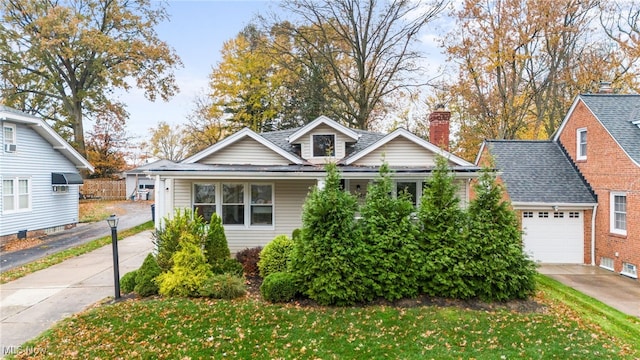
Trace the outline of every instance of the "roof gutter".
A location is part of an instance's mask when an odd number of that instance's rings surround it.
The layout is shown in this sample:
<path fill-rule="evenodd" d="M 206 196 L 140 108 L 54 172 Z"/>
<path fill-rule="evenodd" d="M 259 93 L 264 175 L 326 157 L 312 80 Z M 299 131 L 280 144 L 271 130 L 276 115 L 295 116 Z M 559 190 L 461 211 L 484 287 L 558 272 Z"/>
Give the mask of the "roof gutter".
<path fill-rule="evenodd" d="M 595 203 L 562 203 L 552 202 L 554 203 L 546 202 L 522 202 L 512 201 L 512 207 L 520 209 L 530 209 L 551 208 L 549 209 L 561 208 L 566 210 L 571 209 L 588 209 L 598 205 Z"/>

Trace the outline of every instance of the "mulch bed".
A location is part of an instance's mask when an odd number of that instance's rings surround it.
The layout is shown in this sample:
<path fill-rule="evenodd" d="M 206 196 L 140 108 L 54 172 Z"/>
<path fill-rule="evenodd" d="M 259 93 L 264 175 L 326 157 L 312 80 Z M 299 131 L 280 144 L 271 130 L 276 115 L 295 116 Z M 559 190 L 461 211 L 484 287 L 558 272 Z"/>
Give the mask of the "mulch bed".
<path fill-rule="evenodd" d="M 538 303 L 535 299 L 521 300 L 514 300 L 503 302 L 499 302 L 489 303 L 476 299 L 461 300 L 436 297 L 432 297 L 425 295 L 419 295 L 418 297 L 410 299 L 402 299 L 394 301 L 390 301 L 383 299 L 379 299 L 363 306 L 373 305 L 400 308 L 410 308 L 426 306 L 449 307 L 454 307 L 464 309 L 482 311 L 491 311 L 504 310 L 523 314 L 530 313 L 544 313 L 548 310 L 545 305 Z M 262 282 L 262 278 L 258 276 L 247 276 L 247 293 L 249 297 L 259 300 L 262 300 L 259 289 Z M 300 298 L 290 302 L 296 306 L 313 308 L 322 306 L 313 300 L 306 298 Z"/>

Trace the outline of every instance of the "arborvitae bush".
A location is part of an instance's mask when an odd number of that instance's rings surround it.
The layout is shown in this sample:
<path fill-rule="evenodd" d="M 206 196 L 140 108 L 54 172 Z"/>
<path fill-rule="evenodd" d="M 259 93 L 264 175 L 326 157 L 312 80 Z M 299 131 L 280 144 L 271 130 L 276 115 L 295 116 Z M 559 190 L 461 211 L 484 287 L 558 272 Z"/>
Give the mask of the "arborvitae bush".
<path fill-rule="evenodd" d="M 469 236 L 465 243 L 469 247 L 466 253 L 468 259 L 466 266 L 476 296 L 483 300 L 503 301 L 511 299 L 523 299 L 529 297 L 535 290 L 535 264 L 524 253 L 522 247 L 522 238 L 517 218 L 509 203 L 503 200 L 503 188 L 495 181 L 495 175 L 485 168 L 474 187 L 476 196 L 471 202 L 468 210 L 469 218 Z"/>
<path fill-rule="evenodd" d="M 216 214 L 214 213 L 211 218 L 208 228 L 205 235 L 204 246 L 205 253 L 208 262 L 212 265 L 219 261 L 224 261 L 230 258 L 230 251 L 228 245 L 221 218 Z"/>
<path fill-rule="evenodd" d="M 238 277 L 243 277 L 244 271 L 242 264 L 238 260 L 230 258 L 218 261 L 210 266 L 214 274 L 225 274 L 232 275 Z"/>
<path fill-rule="evenodd" d="M 123 276 L 121 277 L 120 282 L 120 288 L 123 294 L 124 293 L 128 293 L 133 292 L 135 287 L 136 283 L 137 270 L 135 270 L 127 273 Z"/>
<path fill-rule="evenodd" d="M 465 281 L 467 275 L 463 270 L 467 255 L 465 253 L 465 215 L 460 206 L 460 200 L 456 194 L 458 189 L 454 182 L 455 176 L 450 170 L 445 157 L 437 157 L 436 166 L 431 176 L 426 181 L 421 200 L 418 216 L 420 231 L 420 243 L 425 260 L 421 273 L 422 291 L 430 295 L 455 298 L 468 298 L 474 296 L 474 292 Z"/>
<path fill-rule="evenodd" d="M 226 299 L 228 300 L 244 296 L 246 292 L 246 285 L 243 278 L 229 274 L 217 274 L 219 275 L 214 275 L 207 279 L 201 286 L 198 292 L 198 295 L 217 299 Z"/>
<path fill-rule="evenodd" d="M 278 235 L 264 247 L 260 254 L 258 265 L 260 276 L 264 278 L 272 273 L 287 271 L 289 265 L 291 253 L 294 245 L 293 240 L 285 235 Z"/>
<path fill-rule="evenodd" d="M 298 286 L 296 282 L 294 274 L 283 272 L 274 272 L 265 277 L 260 288 L 260 292 L 262 296 L 266 301 L 275 302 L 287 302 L 293 300 L 296 296 L 298 292 Z"/>
<path fill-rule="evenodd" d="M 134 291 L 139 295 L 144 297 L 158 294 L 159 288 L 156 279 L 161 273 L 162 271 L 157 262 L 153 254 L 148 254 L 140 268 L 137 270 L 136 281 Z"/>
<path fill-rule="evenodd" d="M 367 250 L 362 259 L 364 265 L 362 270 L 367 278 L 368 292 L 367 298 L 382 297 L 388 300 L 417 296 L 419 286 L 418 282 L 421 258 L 417 241 L 415 227 L 411 220 L 411 215 L 415 210 L 408 194 L 403 192 L 397 197 L 392 196 L 393 188 L 390 170 L 386 162 L 381 166 L 379 177 L 368 187 L 365 204 L 361 209 L 361 219 L 359 223 L 364 244 Z"/>
<path fill-rule="evenodd" d="M 256 276 L 259 274 L 258 263 L 261 250 L 262 252 L 262 247 L 255 247 L 253 248 L 248 248 L 238 252 L 236 255 L 236 259 L 242 264 L 244 271 L 245 276 Z"/>
<path fill-rule="evenodd" d="M 153 235 L 153 241 L 157 250 L 156 260 L 161 269 L 165 272 L 171 269 L 173 265 L 172 258 L 175 253 L 180 249 L 180 239 L 183 234 L 191 234 L 198 240 L 197 243 L 200 243 L 200 239 L 204 236 L 204 231 L 206 227 L 202 217 L 187 209 L 176 209 L 174 216 L 171 218 L 164 218 L 163 224 L 163 228 L 156 230 Z"/>
<path fill-rule="evenodd" d="M 361 237 L 357 232 L 354 218 L 357 207 L 356 197 L 341 189 L 340 178 L 336 165 L 331 163 L 326 166 L 327 176 L 324 188 L 315 187 L 307 198 L 303 208 L 302 221 L 302 235 L 299 240 L 294 242 L 294 249 L 292 256 L 291 270 L 307 296 L 321 304 L 349 305 L 361 301 L 366 293 L 365 278 L 359 262 L 365 252 Z"/>
<path fill-rule="evenodd" d="M 206 280 L 213 275 L 211 269 L 201 248 L 198 244 L 198 240 L 191 234 L 184 234 L 180 240 L 180 250 L 175 253 L 172 258 L 173 266 L 170 271 L 163 273 L 156 278 L 159 286 L 159 293 L 164 296 L 191 296 L 198 295 L 200 289 Z"/>

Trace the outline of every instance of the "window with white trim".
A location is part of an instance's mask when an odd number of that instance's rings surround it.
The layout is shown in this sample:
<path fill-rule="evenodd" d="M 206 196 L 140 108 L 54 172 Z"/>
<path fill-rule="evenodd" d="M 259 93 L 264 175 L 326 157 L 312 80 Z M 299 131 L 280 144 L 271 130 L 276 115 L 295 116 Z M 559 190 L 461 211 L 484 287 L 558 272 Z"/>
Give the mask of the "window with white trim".
<path fill-rule="evenodd" d="M 610 229 L 611 233 L 623 235 L 627 235 L 627 198 L 625 193 L 612 192 L 610 195 Z"/>
<path fill-rule="evenodd" d="M 213 214 L 217 213 L 216 208 L 216 185 L 209 183 L 197 183 L 193 185 L 193 211 L 200 216 L 207 222 L 209 222 Z"/>
<path fill-rule="evenodd" d="M 538 212 L 538 217 L 541 218 L 547 218 L 549 217 L 549 213 L 547 212 Z"/>
<path fill-rule="evenodd" d="M 193 183 L 192 195 L 193 210 L 206 221 L 210 221 L 211 216 L 215 213 L 220 215 L 223 225 L 251 227 L 274 226 L 274 185 L 270 183 L 222 183 L 212 182 L 210 183 Z"/>
<path fill-rule="evenodd" d="M 313 157 L 320 157 L 335 156 L 335 147 L 336 143 L 334 134 L 313 134 L 312 137 L 312 151 Z"/>
<path fill-rule="evenodd" d="M 273 187 L 269 184 L 251 184 L 250 219 L 251 225 L 273 225 L 273 203 L 272 199 L 273 195 Z"/>
<path fill-rule="evenodd" d="M 553 217 L 556 218 L 564 218 L 564 212 L 554 212 Z"/>
<path fill-rule="evenodd" d="M 521 214 L 523 214 L 523 218 L 533 218 L 533 212 L 531 211 L 525 211 Z"/>
<path fill-rule="evenodd" d="M 16 144 L 16 128 L 15 124 L 10 124 L 7 123 L 3 124 L 3 138 L 4 144 Z"/>
<path fill-rule="evenodd" d="M 637 278 L 637 267 L 636 265 L 631 263 L 624 262 L 623 261 L 621 274 L 625 275 L 630 277 Z"/>
<path fill-rule="evenodd" d="M 579 218 L 580 216 L 580 212 L 569 212 L 569 218 Z"/>
<path fill-rule="evenodd" d="M 2 190 L 3 212 L 26 211 L 31 209 L 31 182 L 29 178 L 15 178 L 13 179 L 4 179 L 3 182 Z"/>
<path fill-rule="evenodd" d="M 587 159 L 587 130 L 586 128 L 582 128 L 577 130 L 576 137 L 577 146 L 576 150 L 576 154 L 577 160 L 583 160 Z"/>
<path fill-rule="evenodd" d="M 611 258 L 605 257 L 601 257 L 600 262 L 600 267 L 612 271 L 614 271 L 614 260 Z"/>

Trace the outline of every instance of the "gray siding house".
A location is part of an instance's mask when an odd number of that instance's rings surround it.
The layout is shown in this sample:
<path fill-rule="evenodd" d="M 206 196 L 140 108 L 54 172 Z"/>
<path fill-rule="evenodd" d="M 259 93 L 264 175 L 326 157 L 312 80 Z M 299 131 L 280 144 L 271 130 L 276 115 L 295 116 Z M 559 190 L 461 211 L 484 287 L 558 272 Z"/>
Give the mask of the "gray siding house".
<path fill-rule="evenodd" d="M 147 170 L 156 167 L 174 164 L 174 162 L 166 159 L 162 159 L 151 163 L 145 164 L 129 171 L 125 172 L 127 199 L 136 200 L 154 200 L 155 194 L 154 190 L 155 184 L 155 179 L 144 172 Z"/>
<path fill-rule="evenodd" d="M 0 191 L 2 198 L 0 205 L 0 240 L 26 236 L 30 232 L 36 231 L 53 232 L 77 224 L 79 217 L 78 203 L 79 199 L 78 188 L 83 181 L 78 171 L 83 170 L 93 171 L 93 166 L 77 152 L 48 125 L 41 119 L 8 107 L 0 106 L 0 124 L 3 130 L 0 134 L 0 142 L 3 146 L 0 150 Z"/>
<path fill-rule="evenodd" d="M 219 214 L 222 219 L 230 249 L 233 253 L 246 248 L 263 246 L 279 234 L 291 235 L 294 229 L 301 227 L 303 203 L 313 186 L 322 186 L 325 178 L 324 163 L 334 162 L 339 166 L 344 183 L 344 188 L 356 195 L 363 201 L 368 184 L 377 177 L 381 165 L 385 160 L 394 172 L 396 191 L 407 191 L 413 195 L 414 203 L 419 204 L 424 182 L 434 168 L 437 155 L 448 159 L 459 186 L 459 195 L 464 204 L 469 200 L 469 181 L 477 177 L 478 167 L 444 150 L 448 144 L 435 145 L 403 129 L 384 134 L 347 128 L 331 119 L 321 116 L 305 126 L 287 130 L 259 133 L 246 128 L 179 163 L 151 167 L 144 172 L 155 178 L 155 210 L 156 227 L 161 227 L 165 218 L 171 218 L 177 208 L 191 209 L 208 220 L 213 213 Z"/>

